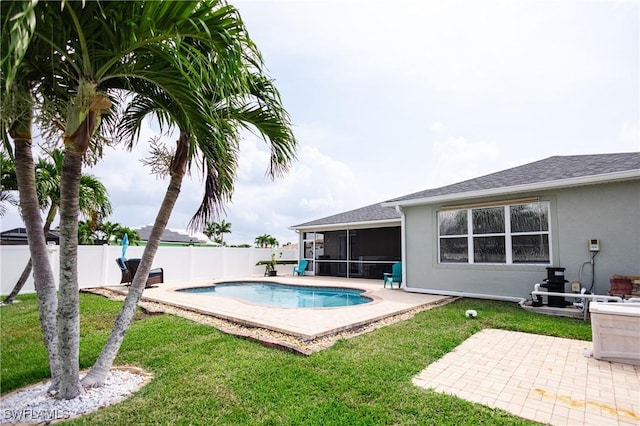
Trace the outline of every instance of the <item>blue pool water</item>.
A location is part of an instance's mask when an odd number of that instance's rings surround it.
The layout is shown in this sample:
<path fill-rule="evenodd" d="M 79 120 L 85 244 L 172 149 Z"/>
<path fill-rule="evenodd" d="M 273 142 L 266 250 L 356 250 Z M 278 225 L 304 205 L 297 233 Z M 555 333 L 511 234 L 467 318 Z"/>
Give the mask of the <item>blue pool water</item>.
<path fill-rule="evenodd" d="M 298 308 L 303 307 L 341 307 L 369 303 L 372 299 L 362 296 L 363 291 L 354 289 L 286 285 L 269 282 L 226 282 L 207 287 L 189 288 L 178 290 L 184 292 L 217 295 L 240 298 L 256 304 L 278 307 Z"/>

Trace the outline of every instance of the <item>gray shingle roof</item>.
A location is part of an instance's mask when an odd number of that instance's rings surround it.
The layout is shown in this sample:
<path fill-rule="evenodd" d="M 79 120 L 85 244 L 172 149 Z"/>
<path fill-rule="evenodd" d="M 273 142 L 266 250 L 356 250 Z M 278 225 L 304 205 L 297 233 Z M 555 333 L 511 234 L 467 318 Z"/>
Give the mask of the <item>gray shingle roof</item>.
<path fill-rule="evenodd" d="M 573 178 L 601 175 L 610 173 L 634 170 L 640 170 L 640 152 L 628 153 L 564 156 L 555 156 L 520 166 L 443 187 L 421 191 L 393 199 L 388 202 L 410 200 L 445 195 L 454 194 L 537 183 L 549 182 Z"/>
<path fill-rule="evenodd" d="M 565 156 L 555 156 L 520 166 L 435 189 L 429 189 L 388 200 L 383 202 L 395 202 L 426 198 L 444 195 L 457 194 L 529 184 L 550 182 L 573 178 L 578 178 L 627 171 L 640 170 L 640 152 L 627 153 Z M 379 203 L 297 225 L 291 228 L 297 228 L 336 224 L 400 219 L 400 215 L 392 207 L 382 207 Z"/>
<path fill-rule="evenodd" d="M 21 228 L 14 228 L 0 233 L 0 239 L 4 242 L 22 242 L 27 245 L 27 236 L 25 228 L 19 227 Z M 48 242 L 52 241 L 58 244 L 60 239 L 59 232 L 54 230 L 50 230 L 47 235 L 46 240 Z"/>
<path fill-rule="evenodd" d="M 297 225 L 296 225 L 291 228 L 317 226 L 335 224 L 363 222 L 400 219 L 400 216 L 394 208 L 382 207 L 380 203 L 376 203 L 371 205 L 345 212 Z"/>
<path fill-rule="evenodd" d="M 188 235 L 166 229 L 165 229 L 160 240 L 162 242 L 187 243 L 203 243 L 205 242 L 195 237 L 191 237 Z M 140 236 L 141 240 L 148 241 L 153 227 L 149 225 L 143 227 L 136 230 Z"/>

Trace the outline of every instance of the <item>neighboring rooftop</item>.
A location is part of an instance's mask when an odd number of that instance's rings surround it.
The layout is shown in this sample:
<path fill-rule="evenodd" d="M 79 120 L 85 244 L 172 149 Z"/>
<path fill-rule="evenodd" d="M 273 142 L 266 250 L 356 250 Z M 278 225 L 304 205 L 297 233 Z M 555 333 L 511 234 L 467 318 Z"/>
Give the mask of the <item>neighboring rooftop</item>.
<path fill-rule="evenodd" d="M 9 230 L 1 232 L 0 235 L 0 245 L 28 245 L 27 239 L 26 228 L 14 228 Z M 46 238 L 46 242 L 48 243 L 52 242 L 59 246 L 60 240 L 59 234 L 55 231 L 49 231 Z"/>
<path fill-rule="evenodd" d="M 424 190 L 382 202 L 297 225 L 290 227 L 294 229 L 329 225 L 368 222 L 400 220 L 400 216 L 393 207 L 381 205 L 385 203 L 398 203 L 410 200 L 416 200 L 446 195 L 470 193 L 479 191 L 535 184 L 539 184 L 598 176 L 604 176 L 624 172 L 640 171 L 640 152 L 626 153 L 564 156 L 555 156 L 509 169 L 438 188 Z"/>
<path fill-rule="evenodd" d="M 199 239 L 188 235 L 166 229 L 165 229 L 160 240 L 161 242 L 168 243 L 198 244 L 203 244 L 206 242 Z M 148 225 L 143 227 L 136 230 L 140 236 L 142 241 L 148 241 L 152 230 L 152 225 Z"/>

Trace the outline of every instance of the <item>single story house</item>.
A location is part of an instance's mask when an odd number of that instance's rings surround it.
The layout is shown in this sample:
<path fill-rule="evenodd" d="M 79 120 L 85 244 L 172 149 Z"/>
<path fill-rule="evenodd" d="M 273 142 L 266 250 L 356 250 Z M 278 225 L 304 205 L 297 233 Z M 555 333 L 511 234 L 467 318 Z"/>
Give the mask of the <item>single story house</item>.
<path fill-rule="evenodd" d="M 186 246 L 187 245 L 202 245 L 206 243 L 206 241 L 179 232 L 173 231 L 169 229 L 165 229 L 160 240 L 160 245 Z M 151 225 L 146 225 L 146 226 L 136 229 L 142 242 L 146 243 L 149 239 L 153 226 Z"/>
<path fill-rule="evenodd" d="M 403 288 L 408 291 L 516 301 L 529 295 L 535 285 L 547 277 L 547 267 L 564 268 L 565 280 L 580 281 L 582 286 L 598 294 L 606 294 L 613 274 L 640 275 L 640 152 L 611 154 L 556 156 L 451 185 L 410 194 L 369 206 L 290 227 L 300 234 L 301 257 L 309 260 L 309 274 L 381 279 L 395 261 L 403 261 Z"/>
<path fill-rule="evenodd" d="M 26 228 L 14 228 L 9 230 L 1 232 L 0 235 L 0 245 L 28 245 L 27 239 Z M 49 231 L 46 237 L 47 244 L 52 244 L 59 245 L 61 240 L 57 231 Z"/>

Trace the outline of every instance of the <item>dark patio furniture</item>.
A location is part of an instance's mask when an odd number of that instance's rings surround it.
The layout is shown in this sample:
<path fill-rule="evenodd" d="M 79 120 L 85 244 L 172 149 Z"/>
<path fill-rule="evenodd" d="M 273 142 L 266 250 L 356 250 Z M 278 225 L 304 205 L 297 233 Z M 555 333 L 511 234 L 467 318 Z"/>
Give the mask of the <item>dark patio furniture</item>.
<path fill-rule="evenodd" d="M 122 272 L 121 283 L 126 283 L 126 285 L 130 285 L 138 269 L 141 259 L 138 258 L 126 260 L 123 268 L 122 259 L 117 257 L 116 261 Z M 150 270 L 148 279 L 144 288 L 149 288 L 155 284 L 164 283 L 164 273 L 163 268 L 155 268 Z"/>

